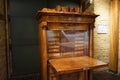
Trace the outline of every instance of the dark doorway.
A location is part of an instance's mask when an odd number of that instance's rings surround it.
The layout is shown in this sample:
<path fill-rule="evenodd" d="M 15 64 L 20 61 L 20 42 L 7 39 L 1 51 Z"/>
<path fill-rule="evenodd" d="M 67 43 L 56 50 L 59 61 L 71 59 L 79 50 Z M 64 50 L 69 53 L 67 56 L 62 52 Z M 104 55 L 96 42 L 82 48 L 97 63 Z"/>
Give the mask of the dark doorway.
<path fill-rule="evenodd" d="M 12 74 L 16 75 L 23 74 L 34 73 L 39 72 L 39 62 L 38 45 L 38 31 L 37 22 L 35 18 L 35 15 L 37 11 L 41 8 L 46 7 L 46 2 L 47 4 L 46 0 L 11 0 L 9 1 L 10 3 L 10 27 L 12 48 Z"/>

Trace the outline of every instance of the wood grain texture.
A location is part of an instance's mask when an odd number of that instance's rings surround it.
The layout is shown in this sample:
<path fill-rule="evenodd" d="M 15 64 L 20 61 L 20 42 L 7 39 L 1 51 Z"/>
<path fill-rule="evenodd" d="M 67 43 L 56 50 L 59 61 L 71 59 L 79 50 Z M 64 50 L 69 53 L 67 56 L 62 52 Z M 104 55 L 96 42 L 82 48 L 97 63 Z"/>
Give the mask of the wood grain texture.
<path fill-rule="evenodd" d="M 75 57 L 67 58 L 53 59 L 49 60 L 50 65 L 53 66 L 53 67 L 59 76 L 59 74 L 62 74 L 74 72 L 80 71 L 87 70 L 99 67 L 104 66 L 108 65 L 106 64 L 108 63 L 105 63 L 96 59 L 86 56 L 82 56 L 80 57 Z"/>
<path fill-rule="evenodd" d="M 110 70 L 111 70 L 115 72 L 119 71 L 118 70 L 118 53 L 119 39 L 119 0 L 111 0 L 111 21 L 110 36 L 110 62 L 109 66 Z"/>
<path fill-rule="evenodd" d="M 4 11 L 5 7 L 5 2 L 4 4 L 5 0 L 0 0 L 0 80 L 7 80 L 7 66 L 6 62 L 7 58 L 6 60 L 6 53 L 7 55 L 6 50 L 6 43 L 5 45 L 6 41 L 6 39 L 5 28 L 6 26 L 5 21 L 6 23 L 5 18 L 5 9 Z"/>
<path fill-rule="evenodd" d="M 46 25 L 45 27 L 46 23 L 47 22 L 41 22 L 43 23 L 39 24 L 39 41 L 40 39 L 39 43 L 40 57 L 40 67 L 41 65 L 40 72 L 41 74 L 40 75 L 42 80 L 47 80 L 47 45 L 46 32 Z"/>

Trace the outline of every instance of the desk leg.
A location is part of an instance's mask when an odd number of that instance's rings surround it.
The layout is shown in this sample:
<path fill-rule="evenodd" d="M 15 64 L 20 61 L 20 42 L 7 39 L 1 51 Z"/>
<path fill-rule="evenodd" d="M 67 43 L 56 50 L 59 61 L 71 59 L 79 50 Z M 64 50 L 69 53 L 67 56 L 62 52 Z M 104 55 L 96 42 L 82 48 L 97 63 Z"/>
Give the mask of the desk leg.
<path fill-rule="evenodd" d="M 80 76 L 79 80 L 93 80 L 93 70 L 92 69 L 90 70 L 85 70 L 81 72 L 80 71 Z"/>
<path fill-rule="evenodd" d="M 89 79 L 87 80 L 93 80 L 93 70 L 91 69 L 89 70 L 88 71 L 88 75 L 89 73 L 88 77 Z"/>
<path fill-rule="evenodd" d="M 82 71 L 81 73 L 80 71 L 79 80 L 85 80 L 84 73 L 84 71 Z"/>
<path fill-rule="evenodd" d="M 84 71 L 85 79 L 83 80 L 89 80 L 88 77 L 88 70 L 86 70 Z"/>
<path fill-rule="evenodd" d="M 83 70 L 85 71 L 80 72 L 80 76 L 79 80 L 88 80 L 88 70 Z"/>

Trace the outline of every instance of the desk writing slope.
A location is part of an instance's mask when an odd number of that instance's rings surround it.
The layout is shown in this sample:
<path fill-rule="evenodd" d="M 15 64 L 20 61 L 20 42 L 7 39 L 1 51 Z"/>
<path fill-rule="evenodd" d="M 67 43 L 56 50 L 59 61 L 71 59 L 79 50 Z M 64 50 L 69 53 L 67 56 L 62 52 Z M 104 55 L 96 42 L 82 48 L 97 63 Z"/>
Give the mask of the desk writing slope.
<path fill-rule="evenodd" d="M 50 65 L 52 66 L 58 75 L 70 73 L 77 72 L 81 71 L 86 70 L 97 68 L 102 66 L 106 66 L 107 64 L 103 62 L 93 58 L 86 56 L 82 56 L 80 57 L 75 57 L 67 58 L 53 59 L 49 60 Z"/>

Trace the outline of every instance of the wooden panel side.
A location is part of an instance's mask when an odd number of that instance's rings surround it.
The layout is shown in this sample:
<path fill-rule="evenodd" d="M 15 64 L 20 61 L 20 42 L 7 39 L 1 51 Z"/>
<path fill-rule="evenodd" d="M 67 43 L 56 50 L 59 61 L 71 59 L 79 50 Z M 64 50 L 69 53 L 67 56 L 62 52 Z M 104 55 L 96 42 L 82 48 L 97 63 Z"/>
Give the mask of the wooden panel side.
<path fill-rule="evenodd" d="M 113 72 L 117 72 L 118 68 L 118 51 L 119 37 L 119 8 L 118 10 L 119 4 L 119 0 L 111 0 L 111 27 L 110 31 L 111 29 L 110 34 L 110 62 L 109 66 L 110 70 L 115 71 Z"/>

